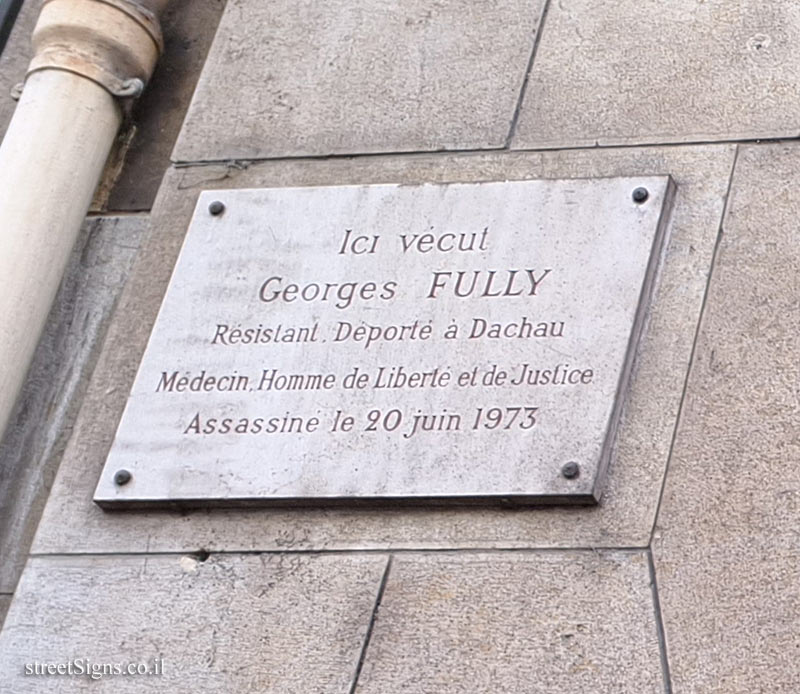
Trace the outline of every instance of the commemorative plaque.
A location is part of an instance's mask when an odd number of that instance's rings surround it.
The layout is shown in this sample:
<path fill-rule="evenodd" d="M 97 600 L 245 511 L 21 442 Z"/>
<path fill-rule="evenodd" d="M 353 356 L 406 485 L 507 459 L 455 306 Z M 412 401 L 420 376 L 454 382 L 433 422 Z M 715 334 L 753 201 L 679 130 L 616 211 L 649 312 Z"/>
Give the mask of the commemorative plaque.
<path fill-rule="evenodd" d="M 205 191 L 200 197 L 94 497 L 102 506 L 363 503 L 596 503 L 599 499 L 659 263 L 672 187 L 668 176 L 637 179 L 538 180 L 457 184 L 383 185 Z"/>

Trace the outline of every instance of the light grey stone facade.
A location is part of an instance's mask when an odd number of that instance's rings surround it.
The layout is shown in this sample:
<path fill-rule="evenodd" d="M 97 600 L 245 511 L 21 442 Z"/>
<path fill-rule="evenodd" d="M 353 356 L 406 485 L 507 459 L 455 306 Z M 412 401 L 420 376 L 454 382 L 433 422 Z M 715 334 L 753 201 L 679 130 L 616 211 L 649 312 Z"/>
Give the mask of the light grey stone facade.
<path fill-rule="evenodd" d="M 52 691 L 409 692 L 613 692 L 681 694 L 795 694 L 800 673 L 796 652 L 800 630 L 798 411 L 800 146 L 793 140 L 798 129 L 800 12 L 792 1 L 620 2 L 606 6 L 585 0 L 417 1 L 397 5 L 371 0 L 323 3 L 228 0 L 207 57 L 222 3 L 204 5 L 205 22 L 175 10 L 171 31 L 193 50 L 181 88 L 150 101 L 133 120 L 155 145 L 132 153 L 75 255 L 15 422 L 1 447 L 0 614 L 11 603 L 0 638 L 0 692 Z M 598 507 L 507 510 L 494 508 L 280 509 L 103 512 L 91 499 L 198 196 L 204 189 L 670 175 L 677 186 L 664 261 L 637 357 L 604 498 Z M 98 662 L 164 659 L 164 676 L 102 678 L 25 676 L 25 664 L 82 658 Z M 0 89 L 20 81 L 37 1 L 28 0 L 0 63 Z M 183 129 L 155 127 L 161 109 Z M 190 105 L 191 65 L 203 68 Z M 11 113 L 5 93 L 0 94 L 0 127 Z M 151 209 L 149 190 L 161 184 Z"/>

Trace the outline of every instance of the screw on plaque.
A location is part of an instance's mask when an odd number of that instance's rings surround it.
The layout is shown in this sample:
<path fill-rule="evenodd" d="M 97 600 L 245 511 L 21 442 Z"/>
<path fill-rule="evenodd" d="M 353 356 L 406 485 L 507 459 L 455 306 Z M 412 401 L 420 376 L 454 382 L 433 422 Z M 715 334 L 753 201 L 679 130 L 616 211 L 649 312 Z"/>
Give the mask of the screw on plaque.
<path fill-rule="evenodd" d="M 638 204 L 642 204 L 647 200 L 649 196 L 649 192 L 646 188 L 642 187 L 637 187 L 632 194 L 633 201 Z"/>
<path fill-rule="evenodd" d="M 127 484 L 132 479 L 132 475 L 129 471 L 124 469 L 121 469 L 116 472 L 114 476 L 114 480 L 115 484 L 119 486 L 123 486 Z"/>
<path fill-rule="evenodd" d="M 561 473 L 564 478 L 572 480 L 577 478 L 580 474 L 580 466 L 575 462 L 567 462 L 562 468 Z"/>
<path fill-rule="evenodd" d="M 225 206 L 222 202 L 217 200 L 210 203 L 209 208 L 208 207 L 209 213 L 213 216 L 218 216 L 222 214 L 225 210 Z"/>

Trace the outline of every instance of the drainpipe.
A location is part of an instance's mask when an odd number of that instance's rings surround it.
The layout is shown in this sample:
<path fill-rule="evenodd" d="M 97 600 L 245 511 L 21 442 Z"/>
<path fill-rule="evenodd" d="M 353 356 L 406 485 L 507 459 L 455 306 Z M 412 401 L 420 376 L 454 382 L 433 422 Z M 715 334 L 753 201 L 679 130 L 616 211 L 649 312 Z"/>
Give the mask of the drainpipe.
<path fill-rule="evenodd" d="M 45 0 L 33 37 L 34 54 L 18 104 L 0 149 L 0 436 L 5 431 L 71 253 L 128 105 L 141 93 L 163 48 L 158 15 L 169 0 Z"/>

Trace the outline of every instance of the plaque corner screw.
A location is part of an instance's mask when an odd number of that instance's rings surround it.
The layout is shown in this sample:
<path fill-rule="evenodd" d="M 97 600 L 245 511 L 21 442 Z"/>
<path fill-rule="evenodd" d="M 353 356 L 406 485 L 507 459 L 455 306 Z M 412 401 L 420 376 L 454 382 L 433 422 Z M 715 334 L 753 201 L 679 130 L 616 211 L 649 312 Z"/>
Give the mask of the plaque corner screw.
<path fill-rule="evenodd" d="M 632 194 L 632 200 L 638 204 L 643 204 L 649 197 L 649 192 L 646 188 L 642 187 L 637 187 Z"/>
<path fill-rule="evenodd" d="M 212 216 L 219 216 L 225 211 L 225 207 L 224 203 L 218 200 L 215 200 L 210 203 L 208 208 L 209 212 Z"/>
<path fill-rule="evenodd" d="M 575 479 L 580 476 L 580 467 L 578 463 L 574 462 L 567 462 L 562 468 L 561 473 L 563 477 L 570 480 Z"/>
<path fill-rule="evenodd" d="M 114 483 L 118 486 L 123 486 L 127 484 L 132 479 L 132 475 L 129 470 L 124 469 L 120 469 L 115 473 L 114 478 Z"/>

